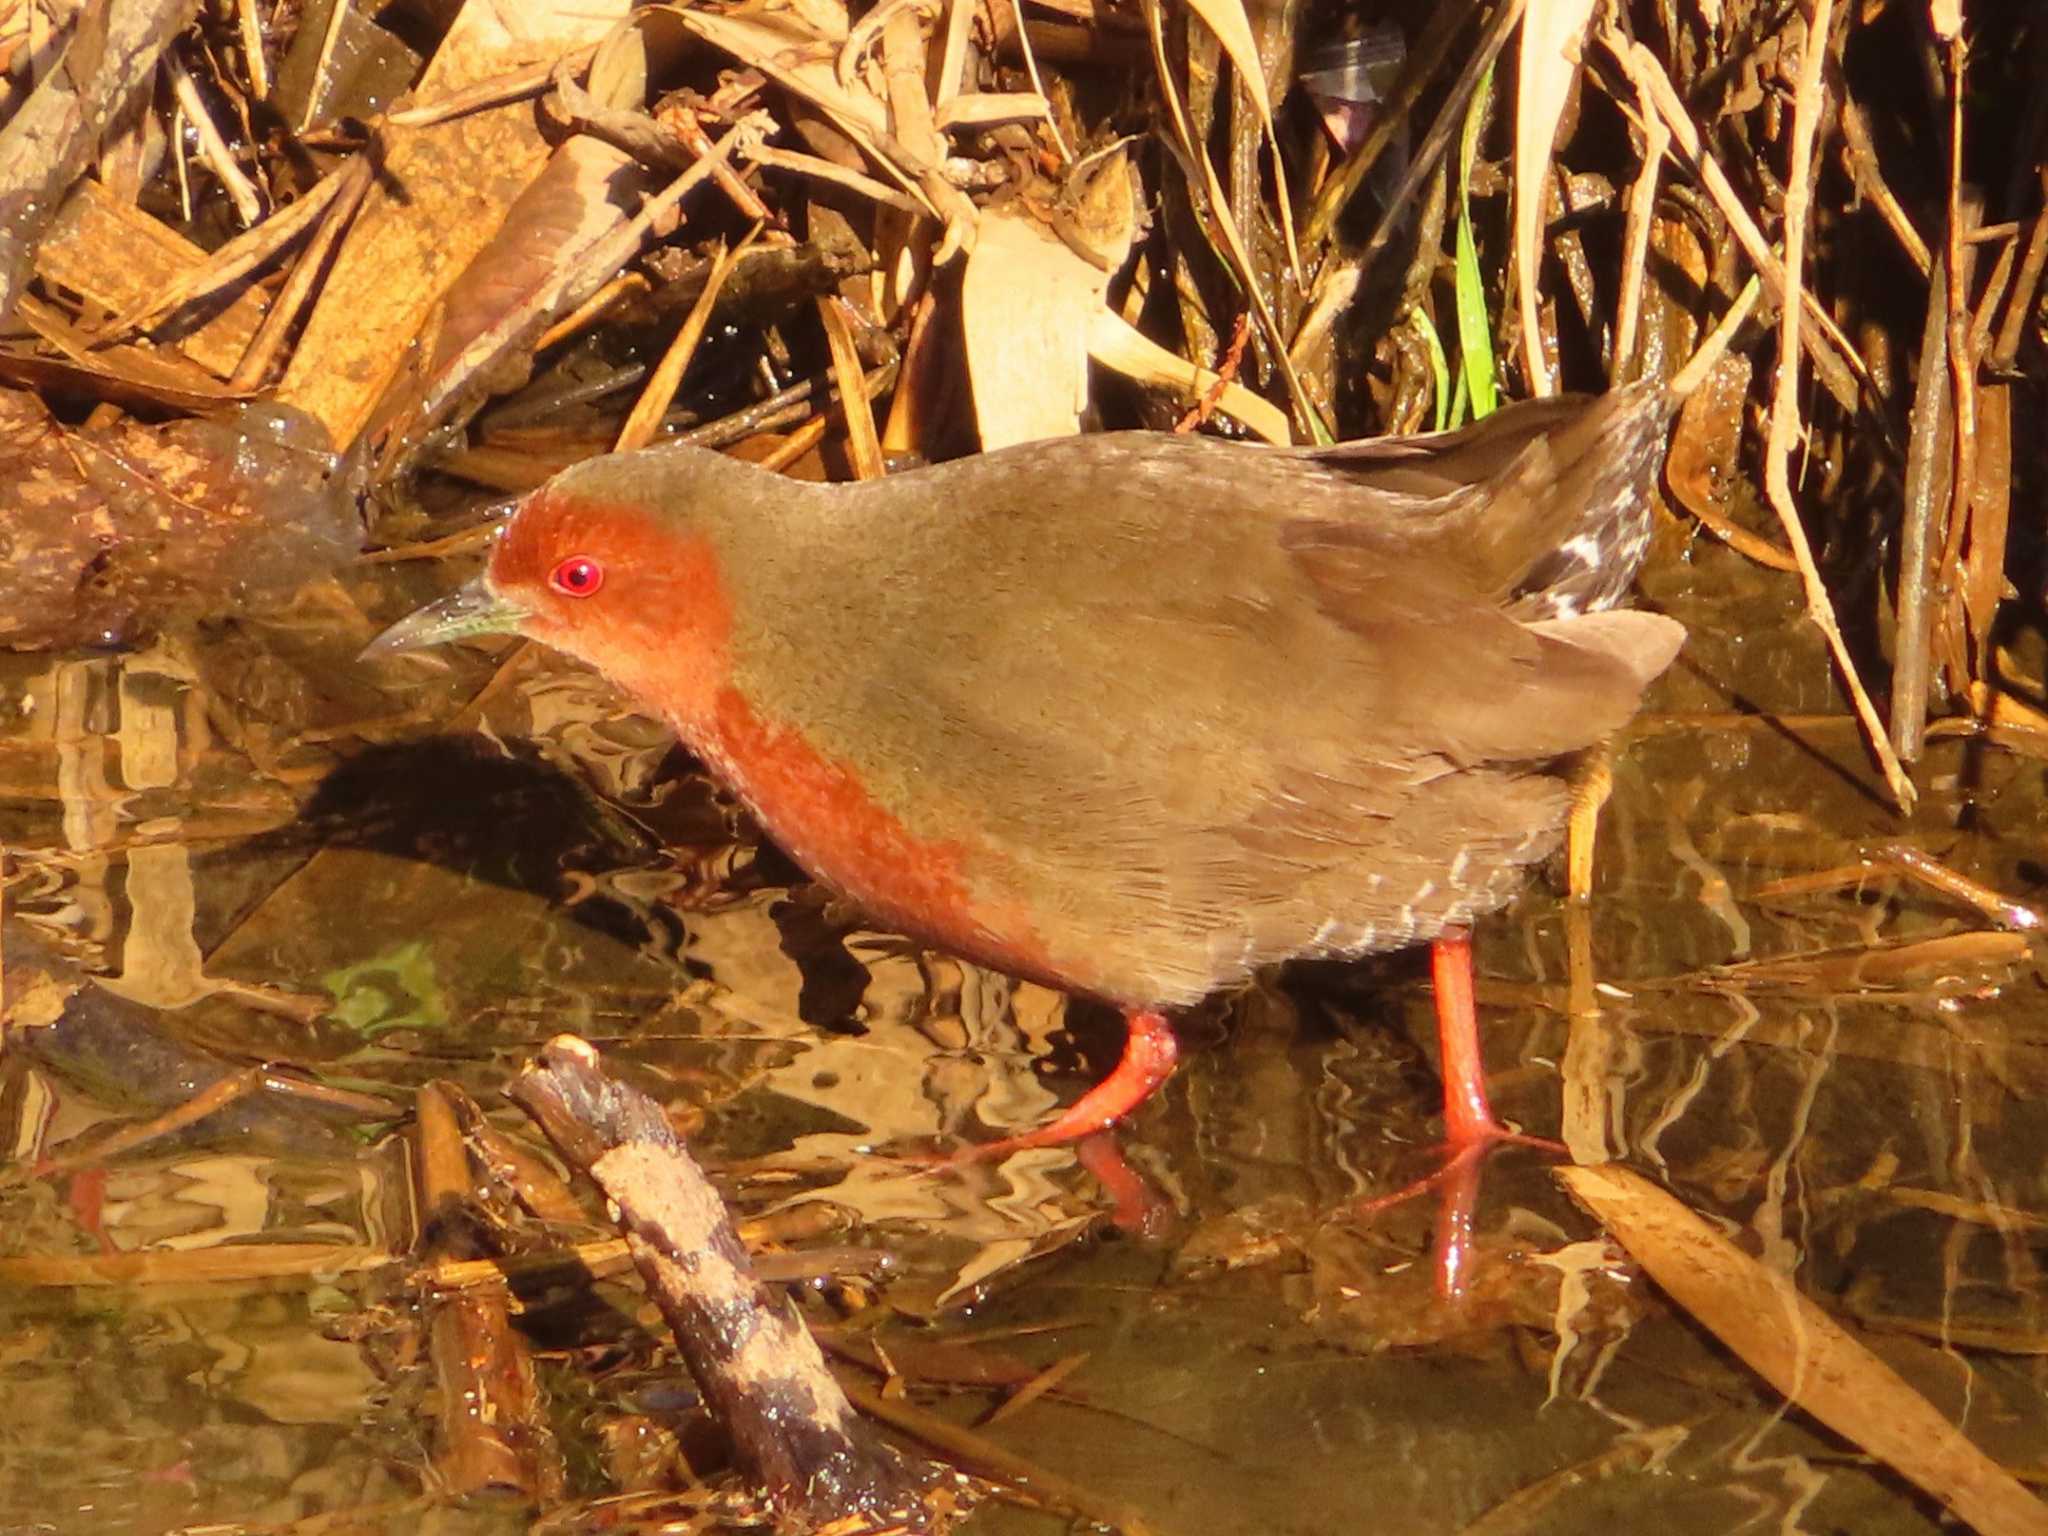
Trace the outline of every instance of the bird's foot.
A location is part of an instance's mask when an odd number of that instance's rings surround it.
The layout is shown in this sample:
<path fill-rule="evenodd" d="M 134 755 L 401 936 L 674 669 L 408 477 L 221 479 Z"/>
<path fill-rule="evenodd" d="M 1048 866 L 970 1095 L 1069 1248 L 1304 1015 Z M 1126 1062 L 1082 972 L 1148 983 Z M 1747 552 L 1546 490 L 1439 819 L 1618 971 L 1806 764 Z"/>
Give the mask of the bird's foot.
<path fill-rule="evenodd" d="M 1123 1055 L 1113 1072 L 1050 1122 L 1036 1129 L 944 1153 L 898 1154 L 899 1159 L 933 1172 L 995 1162 L 1021 1151 L 1071 1145 L 1082 1166 L 1096 1178 L 1112 1201 L 1112 1220 L 1118 1228 L 1136 1235 L 1157 1236 L 1172 1222 L 1172 1208 L 1156 1188 L 1126 1160 L 1110 1128 L 1142 1104 L 1168 1079 L 1177 1064 L 1178 1048 L 1171 1027 L 1160 1012 L 1135 1009 L 1126 1015 L 1127 1035 Z"/>
<path fill-rule="evenodd" d="M 1425 1194 L 1435 1193 L 1438 1199 L 1434 1254 L 1438 1294 L 1447 1300 L 1456 1300 L 1465 1295 L 1474 1247 L 1474 1225 L 1483 1161 L 1493 1150 L 1505 1146 L 1525 1146 L 1558 1157 L 1570 1156 L 1563 1143 L 1509 1129 L 1488 1114 L 1478 1126 L 1464 1125 L 1441 1148 L 1446 1160 L 1436 1171 L 1393 1192 L 1362 1201 L 1351 1207 L 1354 1216 L 1369 1217 Z"/>
<path fill-rule="evenodd" d="M 1135 1009 L 1126 1015 L 1127 1035 L 1123 1054 L 1114 1071 L 1051 1121 L 1037 1129 L 962 1149 L 945 1160 L 954 1165 L 999 1160 L 1019 1151 L 1077 1143 L 1108 1129 L 1142 1104 L 1170 1077 L 1178 1061 L 1178 1048 L 1172 1029 L 1161 1012 Z"/>

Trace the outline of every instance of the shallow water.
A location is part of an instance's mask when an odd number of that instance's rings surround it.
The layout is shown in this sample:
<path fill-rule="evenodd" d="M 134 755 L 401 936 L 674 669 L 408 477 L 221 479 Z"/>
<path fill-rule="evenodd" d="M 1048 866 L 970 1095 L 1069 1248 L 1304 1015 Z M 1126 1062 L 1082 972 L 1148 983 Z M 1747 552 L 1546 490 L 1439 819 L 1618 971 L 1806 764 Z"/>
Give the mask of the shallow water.
<path fill-rule="evenodd" d="M 421 1225 L 401 1126 L 424 1083 L 458 1083 L 503 1131 L 538 1142 L 501 1090 L 540 1041 L 570 1029 L 666 1105 L 743 1214 L 892 1257 L 885 1279 L 810 1294 L 807 1315 L 849 1354 L 879 1344 L 917 1405 L 972 1424 L 1045 1367 L 1086 1357 L 986 1437 L 1075 1485 L 1083 1513 L 1165 1533 L 1349 1531 L 1365 1520 L 1416 1532 L 1936 1530 L 1939 1507 L 1779 1397 L 1672 1304 L 1558 1187 L 1545 1156 L 1509 1149 L 1486 1167 L 1468 1298 L 1437 1297 L 1432 1200 L 1362 1216 L 1357 1205 L 1430 1171 L 1436 1089 L 1422 956 L 1297 968 L 1181 1020 L 1187 1065 L 1122 1135 L 1123 1172 L 1048 1150 L 938 1175 L 890 1155 L 1033 1126 L 1108 1068 L 1121 1040 L 1115 1015 L 914 948 L 808 886 L 692 764 L 585 671 L 540 649 L 497 645 L 357 667 L 371 624 L 446 584 L 446 569 L 362 569 L 279 614 L 117 656 L 0 658 L 0 838 L 10 857 L 7 904 L 112 982 L 176 1053 L 143 1055 L 109 1033 L 8 1040 L 0 1088 L 14 1165 L 0 1194 L 0 1365 L 12 1408 L 0 1432 L 0 1531 L 155 1533 L 182 1529 L 525 1530 L 531 1506 L 517 1497 L 439 1497 L 436 1401 L 411 1253 Z M 1843 888 L 1769 890 L 1900 839 L 2013 899 L 2034 894 L 2045 822 L 2039 758 L 1968 737 L 1933 744 L 1910 823 L 1891 815 L 1791 592 L 1706 545 L 1651 573 L 1649 596 L 1694 627 L 1688 653 L 1619 749 L 1591 909 L 1575 912 L 1544 881 L 1478 930 L 1481 1015 L 1497 1107 L 1522 1126 L 1651 1175 L 1812 1296 L 2011 1470 L 2048 1478 L 2040 1244 L 2048 1039 L 2036 949 L 1968 907 L 1883 870 Z M 597 1529 L 596 1499 L 674 1475 L 621 1447 L 676 1420 L 685 1401 L 628 1278 L 530 1293 L 520 1330 L 535 1352 L 553 1449 L 535 1495 L 566 1529 Z M 369 1099 L 355 1107 L 257 1093 L 188 1128 L 105 1153 L 98 1138 L 175 1107 L 225 1068 L 260 1061 Z M 989 1502 L 971 1530 L 1054 1532 L 1075 1516 Z M 513 1252 L 600 1235 L 543 1229 L 486 1198 Z M 239 1277 L 202 1276 L 188 1257 L 224 1249 Z"/>

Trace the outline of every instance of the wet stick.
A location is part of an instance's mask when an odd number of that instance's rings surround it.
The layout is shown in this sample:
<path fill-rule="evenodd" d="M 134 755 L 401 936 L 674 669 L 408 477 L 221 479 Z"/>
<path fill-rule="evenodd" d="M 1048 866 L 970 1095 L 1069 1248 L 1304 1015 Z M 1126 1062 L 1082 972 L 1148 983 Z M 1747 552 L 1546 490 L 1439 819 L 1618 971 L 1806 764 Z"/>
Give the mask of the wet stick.
<path fill-rule="evenodd" d="M 680 1352 L 708 1405 L 731 1436 L 738 1459 L 780 1514 L 809 1528 L 858 1513 L 928 1530 L 942 1520 L 924 1501 L 931 1477 L 881 1440 L 861 1421 L 826 1368 L 816 1343 L 787 1304 L 763 1290 L 719 1197 L 687 1154 L 657 1103 L 602 1073 L 595 1050 L 576 1036 L 562 1035 L 551 1041 L 508 1091 L 565 1154 L 601 1187 L 629 1244 L 636 1266 L 674 1335 Z"/>
<path fill-rule="evenodd" d="M 447 1488 L 461 1495 L 497 1488 L 543 1503 L 559 1495 L 562 1473 L 542 1412 L 537 1384 L 524 1337 L 511 1327 L 509 1290 L 502 1282 L 433 1297 L 429 1305 L 429 1355 L 439 1388 L 440 1416 L 434 1468 Z M 418 1244 L 422 1256 L 434 1259 L 473 1257 L 477 1242 L 469 1193 L 475 1182 L 451 1097 L 437 1083 L 419 1089 L 411 1138 L 416 1207 L 421 1214 Z"/>
<path fill-rule="evenodd" d="M 1945 253 L 1934 258 L 1910 427 L 1900 538 L 1895 653 L 1890 704 L 1890 739 L 1902 762 L 1916 762 L 1922 751 L 1932 670 L 1930 652 L 1931 598 L 1935 574 L 1930 565 L 1930 552 L 1940 542 L 1938 524 L 1948 504 L 1954 423 L 1945 339 L 1948 290 Z"/>

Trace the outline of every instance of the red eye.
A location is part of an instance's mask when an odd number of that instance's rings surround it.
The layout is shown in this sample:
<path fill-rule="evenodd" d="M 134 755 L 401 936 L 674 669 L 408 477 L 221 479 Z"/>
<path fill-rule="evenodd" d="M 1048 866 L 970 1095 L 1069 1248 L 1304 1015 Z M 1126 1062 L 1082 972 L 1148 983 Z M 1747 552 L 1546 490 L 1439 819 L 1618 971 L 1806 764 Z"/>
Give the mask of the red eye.
<path fill-rule="evenodd" d="M 556 565 L 549 578 L 549 584 L 557 593 L 578 598 L 593 596 L 604 584 L 604 569 L 601 563 L 587 556 L 576 555 L 565 558 Z"/>

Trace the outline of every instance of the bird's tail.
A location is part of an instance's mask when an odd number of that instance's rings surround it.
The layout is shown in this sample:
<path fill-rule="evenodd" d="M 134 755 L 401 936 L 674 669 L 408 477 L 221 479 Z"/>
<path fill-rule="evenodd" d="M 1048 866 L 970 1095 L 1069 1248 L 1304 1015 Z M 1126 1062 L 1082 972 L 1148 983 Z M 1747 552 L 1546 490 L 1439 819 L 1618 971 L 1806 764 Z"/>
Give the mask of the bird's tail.
<path fill-rule="evenodd" d="M 1509 612 L 1526 621 L 1566 618 L 1613 608 L 1623 600 L 1647 552 L 1653 527 L 1652 489 L 1665 452 L 1668 427 L 1679 402 L 1659 382 L 1645 381 L 1592 399 L 1578 417 L 1558 431 L 1533 441 L 1501 478 L 1483 516 L 1490 522 L 1508 523 L 1532 503 L 1538 510 L 1524 516 L 1531 554 L 1507 589 Z"/>
<path fill-rule="evenodd" d="M 1560 396 L 1512 404 L 1455 433 L 1343 445 L 1314 455 L 1334 469 L 1370 472 L 1375 484 L 1435 504 L 1429 537 L 1445 559 L 1465 571 L 1479 589 L 1493 594 L 1515 617 L 1532 622 L 1604 610 L 1621 602 L 1647 551 L 1652 524 L 1650 495 L 1678 399 L 1657 381 L 1642 381 L 1596 396 Z"/>

